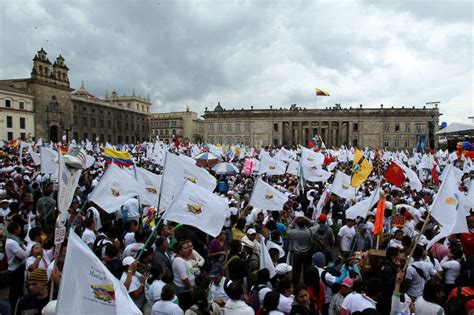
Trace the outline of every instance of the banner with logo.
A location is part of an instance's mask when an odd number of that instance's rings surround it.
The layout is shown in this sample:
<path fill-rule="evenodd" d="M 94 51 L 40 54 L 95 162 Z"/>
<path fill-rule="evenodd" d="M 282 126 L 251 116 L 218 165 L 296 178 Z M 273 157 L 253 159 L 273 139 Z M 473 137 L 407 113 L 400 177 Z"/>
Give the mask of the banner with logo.
<path fill-rule="evenodd" d="M 253 188 L 253 191 L 249 203 L 251 206 L 265 210 L 276 210 L 281 211 L 284 205 L 288 200 L 288 194 L 279 191 L 271 186 L 265 182 L 260 178 L 258 178 Z"/>
<path fill-rule="evenodd" d="M 68 247 L 63 270 L 57 302 L 56 314 L 66 315 L 75 314 L 142 314 L 129 295 L 124 285 L 112 274 L 92 251 L 80 238 L 72 229 L 69 236 Z"/>

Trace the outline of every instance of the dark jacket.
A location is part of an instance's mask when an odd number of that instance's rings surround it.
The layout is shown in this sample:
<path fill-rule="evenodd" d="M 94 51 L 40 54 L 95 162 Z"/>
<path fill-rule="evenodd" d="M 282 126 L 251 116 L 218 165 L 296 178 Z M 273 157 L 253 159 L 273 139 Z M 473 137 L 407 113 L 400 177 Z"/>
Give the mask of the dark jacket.
<path fill-rule="evenodd" d="M 167 283 L 172 283 L 173 278 L 172 263 L 171 261 L 164 252 L 158 249 L 157 249 L 153 252 L 152 257 L 152 265 L 157 266 L 155 265 L 160 265 L 163 267 L 164 273 L 162 280 Z"/>

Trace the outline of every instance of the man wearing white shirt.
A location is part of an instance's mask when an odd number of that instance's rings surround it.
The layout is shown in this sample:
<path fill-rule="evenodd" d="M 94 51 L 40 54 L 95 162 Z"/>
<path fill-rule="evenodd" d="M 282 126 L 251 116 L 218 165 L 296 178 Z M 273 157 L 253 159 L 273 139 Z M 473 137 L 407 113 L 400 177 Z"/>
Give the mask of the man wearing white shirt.
<path fill-rule="evenodd" d="M 346 225 L 343 226 L 339 231 L 338 235 L 340 242 L 340 246 L 341 254 L 347 256 L 348 254 L 351 250 L 351 244 L 354 237 L 356 233 L 354 226 L 355 221 L 351 219 L 347 219 L 346 221 Z"/>
<path fill-rule="evenodd" d="M 278 285 L 278 291 L 280 294 L 280 298 L 278 307 L 278 311 L 280 311 L 286 314 L 290 314 L 291 309 L 294 301 L 292 280 L 286 277 L 282 279 L 281 279 Z"/>
<path fill-rule="evenodd" d="M 8 261 L 8 270 L 10 274 L 10 283 L 9 300 L 13 310 L 18 299 L 23 296 L 24 275 L 25 271 L 26 248 L 19 236 L 22 230 L 20 224 L 12 221 L 7 228 L 7 237 L 5 245 L 5 251 Z"/>
<path fill-rule="evenodd" d="M 367 309 L 376 309 L 376 300 L 380 295 L 382 287 L 382 283 L 380 279 L 370 278 L 367 284 L 366 292 L 361 294 L 359 293 L 352 293 L 346 296 L 342 304 L 341 315 L 350 315 L 356 312 L 361 312 Z"/>
<path fill-rule="evenodd" d="M 127 212 L 127 221 L 134 220 L 138 222 L 139 222 L 140 216 L 140 206 L 138 201 L 137 198 L 130 198 L 125 202 L 123 206 L 123 210 Z"/>

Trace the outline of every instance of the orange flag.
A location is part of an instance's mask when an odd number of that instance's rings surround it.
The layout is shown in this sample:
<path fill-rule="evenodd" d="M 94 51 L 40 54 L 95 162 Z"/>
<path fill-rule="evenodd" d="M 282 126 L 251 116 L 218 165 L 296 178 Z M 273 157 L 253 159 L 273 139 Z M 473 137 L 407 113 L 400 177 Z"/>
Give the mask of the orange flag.
<path fill-rule="evenodd" d="M 377 210 L 374 227 L 374 235 L 376 235 L 380 233 L 383 229 L 384 224 L 384 220 L 385 200 L 386 200 L 385 196 L 381 198 L 380 198 L 377 205 Z"/>

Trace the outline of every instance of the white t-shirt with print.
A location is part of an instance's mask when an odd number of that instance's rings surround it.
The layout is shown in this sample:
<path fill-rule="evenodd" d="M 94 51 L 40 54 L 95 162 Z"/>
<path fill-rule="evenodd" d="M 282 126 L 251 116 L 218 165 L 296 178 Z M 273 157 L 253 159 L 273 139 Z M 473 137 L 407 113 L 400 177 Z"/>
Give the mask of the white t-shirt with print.
<path fill-rule="evenodd" d="M 356 232 L 354 227 L 349 227 L 345 224 L 339 231 L 338 235 L 341 239 L 341 241 L 340 246 L 342 251 L 347 251 L 347 252 L 351 250 L 351 244 Z"/>
<path fill-rule="evenodd" d="M 185 287 L 183 280 L 187 278 L 191 283 L 194 287 L 194 284 L 195 276 L 194 276 L 192 264 L 186 260 L 180 257 L 175 257 L 172 264 L 172 268 L 174 276 L 173 282 L 175 286 L 180 287 Z"/>

